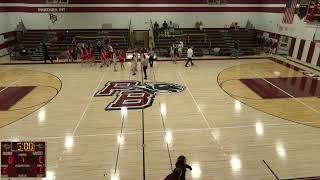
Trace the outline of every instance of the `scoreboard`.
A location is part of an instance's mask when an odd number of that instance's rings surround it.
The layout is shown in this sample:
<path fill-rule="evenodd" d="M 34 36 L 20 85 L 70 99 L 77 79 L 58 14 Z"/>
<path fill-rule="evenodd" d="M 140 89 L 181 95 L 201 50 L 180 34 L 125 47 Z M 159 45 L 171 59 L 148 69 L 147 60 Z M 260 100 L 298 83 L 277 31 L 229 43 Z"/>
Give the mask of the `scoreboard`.
<path fill-rule="evenodd" d="M 315 23 L 320 22 L 320 0 L 310 0 L 309 3 L 308 8 L 306 14 L 305 20 L 306 22 Z"/>
<path fill-rule="evenodd" d="M 46 142 L 1 142 L 1 178 L 22 177 L 46 177 Z"/>

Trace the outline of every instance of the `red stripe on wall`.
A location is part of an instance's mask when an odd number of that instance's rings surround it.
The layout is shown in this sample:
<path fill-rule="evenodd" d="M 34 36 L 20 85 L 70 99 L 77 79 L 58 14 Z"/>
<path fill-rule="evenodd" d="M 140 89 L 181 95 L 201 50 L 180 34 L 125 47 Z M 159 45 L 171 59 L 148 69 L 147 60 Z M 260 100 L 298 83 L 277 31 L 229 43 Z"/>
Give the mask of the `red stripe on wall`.
<path fill-rule="evenodd" d="M 207 0 L 147 0 L 149 1 L 143 0 L 92 0 L 69 0 L 70 5 L 71 4 L 207 4 Z M 286 4 L 287 0 L 228 0 L 228 4 Z M 2 0 L 2 3 L 19 3 L 38 4 L 46 4 L 48 0 Z"/>
<path fill-rule="evenodd" d="M 289 52 L 289 57 L 292 57 L 295 45 L 296 39 L 297 38 L 292 38 L 290 47 Z"/>
<path fill-rule="evenodd" d="M 0 50 L 5 49 L 6 48 L 6 44 L 0 44 Z"/>
<path fill-rule="evenodd" d="M 313 42 L 311 42 L 308 53 L 306 61 L 307 63 L 311 63 L 314 52 L 315 47 L 315 43 Z"/>
<path fill-rule="evenodd" d="M 15 35 L 11 32 L 7 32 L 2 34 L 3 35 L 5 39 L 7 39 L 14 36 Z"/>
<path fill-rule="evenodd" d="M 301 40 L 298 52 L 297 57 L 298 60 L 301 60 L 302 55 L 304 50 L 305 40 L 301 39 Z"/>
<path fill-rule="evenodd" d="M 279 13 L 283 13 L 284 9 L 285 8 L 273 7 L 275 8 L 263 7 L 223 7 L 225 8 L 217 7 L 133 7 L 80 7 L 67 7 L 66 6 L 65 11 L 60 13 L 71 12 L 80 12 L 84 13 L 88 12 L 262 12 Z M 35 13 L 39 11 L 37 7 L 7 7 L 3 10 L 4 9 L 0 9 L 0 12 L 24 12 Z M 40 13 L 49 13 L 47 12 L 39 12 Z M 43 7 L 41 8 L 45 8 L 47 7 Z M 64 7 L 60 7 L 58 8 L 62 8 Z"/>

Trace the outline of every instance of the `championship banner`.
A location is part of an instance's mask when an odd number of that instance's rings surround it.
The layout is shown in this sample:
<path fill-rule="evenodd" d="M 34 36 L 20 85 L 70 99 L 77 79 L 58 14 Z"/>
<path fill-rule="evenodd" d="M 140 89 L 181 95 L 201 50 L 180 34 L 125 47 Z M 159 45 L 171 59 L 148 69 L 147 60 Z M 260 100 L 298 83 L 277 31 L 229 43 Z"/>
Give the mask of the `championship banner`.
<path fill-rule="evenodd" d="M 305 21 L 311 23 L 316 23 L 320 22 L 320 0 L 310 0 L 309 3 L 308 9 L 306 14 Z"/>

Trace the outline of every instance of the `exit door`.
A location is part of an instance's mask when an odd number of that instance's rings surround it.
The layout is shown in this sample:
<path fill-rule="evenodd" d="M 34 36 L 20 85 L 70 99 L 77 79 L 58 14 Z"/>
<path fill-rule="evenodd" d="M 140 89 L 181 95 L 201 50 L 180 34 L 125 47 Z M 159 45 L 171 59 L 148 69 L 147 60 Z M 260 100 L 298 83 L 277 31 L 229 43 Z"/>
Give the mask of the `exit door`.
<path fill-rule="evenodd" d="M 132 44 L 133 48 L 148 48 L 149 46 L 149 31 L 145 30 L 134 30 L 132 34 L 131 34 L 132 36 L 131 41 L 132 39 Z"/>

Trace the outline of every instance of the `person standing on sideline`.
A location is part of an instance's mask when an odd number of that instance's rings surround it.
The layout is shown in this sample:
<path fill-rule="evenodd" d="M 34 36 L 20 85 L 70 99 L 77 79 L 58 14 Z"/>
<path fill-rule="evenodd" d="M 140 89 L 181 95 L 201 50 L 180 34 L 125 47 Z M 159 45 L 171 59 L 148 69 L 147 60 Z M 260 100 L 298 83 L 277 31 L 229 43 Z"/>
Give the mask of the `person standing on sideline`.
<path fill-rule="evenodd" d="M 147 70 L 149 62 L 148 63 L 148 58 L 145 57 L 144 53 L 141 53 L 141 63 L 142 67 L 141 65 L 144 74 L 144 78 L 146 81 L 147 77 Z"/>
<path fill-rule="evenodd" d="M 180 156 L 179 156 L 175 165 L 177 167 L 174 169 L 174 173 L 178 174 L 178 178 L 179 176 L 178 180 L 183 180 L 187 179 L 185 177 L 186 171 L 187 169 L 192 170 L 192 167 L 187 164 L 186 163 L 186 157 L 182 155 Z"/>
<path fill-rule="evenodd" d="M 110 45 L 112 44 L 108 44 L 108 48 L 111 56 L 109 57 L 112 58 L 113 58 L 113 55 L 114 51 L 112 46 Z"/>
<path fill-rule="evenodd" d="M 117 72 L 117 57 L 115 52 L 114 51 L 112 61 L 114 64 L 114 72 Z"/>
<path fill-rule="evenodd" d="M 131 69 L 132 75 L 136 75 L 137 69 L 137 56 L 134 52 L 131 62 Z"/>
<path fill-rule="evenodd" d="M 50 62 L 53 63 L 53 61 L 49 56 L 48 48 L 47 47 L 45 43 L 42 44 L 43 56 L 44 62 L 46 65 L 47 61 L 48 60 L 52 61 Z"/>
<path fill-rule="evenodd" d="M 182 59 L 183 49 L 183 43 L 181 40 L 178 46 L 178 55 L 180 61 Z"/>
<path fill-rule="evenodd" d="M 154 56 L 155 54 L 153 49 L 151 48 L 148 54 L 149 55 L 149 59 L 150 67 L 153 67 Z"/>
<path fill-rule="evenodd" d="M 193 53 L 193 47 L 190 47 L 187 51 L 187 61 L 185 65 L 185 67 L 188 67 L 189 62 L 191 62 L 192 67 L 194 65 L 192 61 L 192 58 L 194 54 Z"/>
<path fill-rule="evenodd" d="M 175 44 L 173 43 L 170 48 L 170 54 L 171 60 L 172 62 L 176 63 L 175 52 Z"/>

